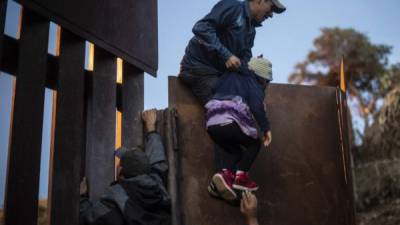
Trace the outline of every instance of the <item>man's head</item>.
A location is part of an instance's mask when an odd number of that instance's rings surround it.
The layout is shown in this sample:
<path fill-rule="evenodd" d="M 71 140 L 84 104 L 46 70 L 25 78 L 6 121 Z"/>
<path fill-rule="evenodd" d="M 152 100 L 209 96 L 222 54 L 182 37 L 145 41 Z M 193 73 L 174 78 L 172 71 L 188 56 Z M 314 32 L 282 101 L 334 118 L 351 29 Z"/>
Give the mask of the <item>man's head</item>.
<path fill-rule="evenodd" d="M 273 13 L 281 13 L 285 11 L 287 9 L 278 1 L 280 0 L 248 0 L 252 19 L 258 23 L 261 23 L 268 18 L 273 16 Z"/>
<path fill-rule="evenodd" d="M 120 162 L 117 168 L 118 172 L 118 177 L 123 177 L 127 178 L 134 177 L 140 175 L 149 173 L 151 169 L 151 166 L 148 158 L 145 153 L 140 147 L 129 149 L 122 147 L 116 150 L 115 154 L 119 159 L 120 157 Z"/>

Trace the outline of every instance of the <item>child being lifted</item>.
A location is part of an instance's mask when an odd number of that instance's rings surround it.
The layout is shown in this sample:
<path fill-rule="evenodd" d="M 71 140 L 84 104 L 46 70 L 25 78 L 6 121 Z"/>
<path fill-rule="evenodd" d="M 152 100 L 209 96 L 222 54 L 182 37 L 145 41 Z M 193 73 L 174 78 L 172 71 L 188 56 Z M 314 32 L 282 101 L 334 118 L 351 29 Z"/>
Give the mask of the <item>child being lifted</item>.
<path fill-rule="evenodd" d="M 249 178 L 248 171 L 255 160 L 260 149 L 262 140 L 265 147 L 270 144 L 272 139 L 269 121 L 267 117 L 264 103 L 265 93 L 264 91 L 267 85 L 272 79 L 272 65 L 268 60 L 261 57 L 259 58 L 252 58 L 248 64 L 248 68 L 242 67 L 237 71 L 226 71 L 217 83 L 214 96 L 205 106 L 207 110 L 206 115 L 206 124 L 208 133 L 212 139 L 220 148 L 214 148 L 222 152 L 216 153 L 221 156 L 222 166 L 222 170 L 213 175 L 212 180 L 208 188 L 209 193 L 216 197 L 220 197 L 228 201 L 233 201 L 237 199 L 237 195 L 234 189 L 244 191 L 254 191 L 258 189 L 258 185 Z M 257 122 L 264 140 L 260 139 L 257 129 Z"/>

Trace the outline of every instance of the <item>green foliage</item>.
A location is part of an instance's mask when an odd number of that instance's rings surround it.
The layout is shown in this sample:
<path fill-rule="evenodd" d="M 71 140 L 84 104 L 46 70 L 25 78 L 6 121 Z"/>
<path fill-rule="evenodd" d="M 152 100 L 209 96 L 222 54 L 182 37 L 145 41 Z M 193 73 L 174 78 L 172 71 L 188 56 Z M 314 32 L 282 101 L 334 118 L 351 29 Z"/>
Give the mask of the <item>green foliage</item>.
<path fill-rule="evenodd" d="M 390 69 L 389 69 L 380 77 L 380 81 L 384 90 L 390 90 L 394 89 L 396 85 L 400 84 L 400 63 L 399 63 L 392 65 Z"/>
<path fill-rule="evenodd" d="M 376 87 L 374 83 L 379 82 L 379 78 L 384 72 L 388 62 L 387 58 L 391 51 L 391 47 L 386 45 L 376 45 L 371 43 L 366 35 L 351 29 L 329 28 L 323 28 L 321 35 L 314 40 L 314 49 L 309 53 L 306 60 L 296 66 L 296 72 L 289 77 L 289 81 L 294 83 L 309 82 L 326 85 L 335 86 L 339 84 L 339 64 L 342 57 L 345 59 L 345 71 L 350 83 L 360 90 L 375 91 Z"/>

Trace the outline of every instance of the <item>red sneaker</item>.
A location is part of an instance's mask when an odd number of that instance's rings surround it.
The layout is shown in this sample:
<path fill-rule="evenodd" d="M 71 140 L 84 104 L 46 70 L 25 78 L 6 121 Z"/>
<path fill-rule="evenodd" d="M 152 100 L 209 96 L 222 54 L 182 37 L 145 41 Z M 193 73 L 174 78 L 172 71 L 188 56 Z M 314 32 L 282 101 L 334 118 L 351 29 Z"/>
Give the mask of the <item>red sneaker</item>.
<path fill-rule="evenodd" d="M 234 189 L 245 191 L 247 190 L 250 191 L 254 191 L 258 190 L 258 186 L 255 182 L 250 179 L 247 172 L 243 172 L 243 173 L 236 174 L 236 176 L 233 185 L 232 185 Z"/>
<path fill-rule="evenodd" d="M 212 177 L 212 181 L 220 196 L 221 197 L 226 200 L 231 201 L 236 200 L 237 196 L 235 192 L 232 188 L 232 185 L 234 180 L 234 176 L 233 172 L 227 169 L 223 169 L 222 171 L 217 173 Z"/>

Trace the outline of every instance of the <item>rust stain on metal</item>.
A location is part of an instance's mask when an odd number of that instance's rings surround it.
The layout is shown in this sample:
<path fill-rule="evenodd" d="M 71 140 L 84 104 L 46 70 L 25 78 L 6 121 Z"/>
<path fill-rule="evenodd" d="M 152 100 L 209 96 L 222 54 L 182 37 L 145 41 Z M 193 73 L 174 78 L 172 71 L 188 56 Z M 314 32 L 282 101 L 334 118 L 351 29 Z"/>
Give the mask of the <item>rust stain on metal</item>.
<path fill-rule="evenodd" d="M 259 184 L 260 188 L 256 194 L 259 200 L 259 216 L 260 224 L 267 224 L 284 225 L 288 224 L 307 225 L 335 225 L 339 224 L 352 225 L 353 209 L 349 203 L 351 184 L 345 182 L 343 171 L 344 159 L 341 153 L 341 139 L 337 100 L 336 95 L 336 88 L 277 84 L 273 84 L 268 87 L 266 104 L 272 127 L 273 142 L 267 150 L 262 149 L 250 172 L 253 179 Z M 238 208 L 212 198 L 207 193 L 207 186 L 214 171 L 213 144 L 206 133 L 203 109 L 194 98 L 188 89 L 183 86 L 177 78 L 169 77 L 169 89 L 170 107 L 176 108 L 178 118 L 177 122 L 179 153 L 178 151 L 179 173 L 178 184 L 182 224 L 246 224 Z M 343 145 L 345 149 L 349 145 Z"/>

